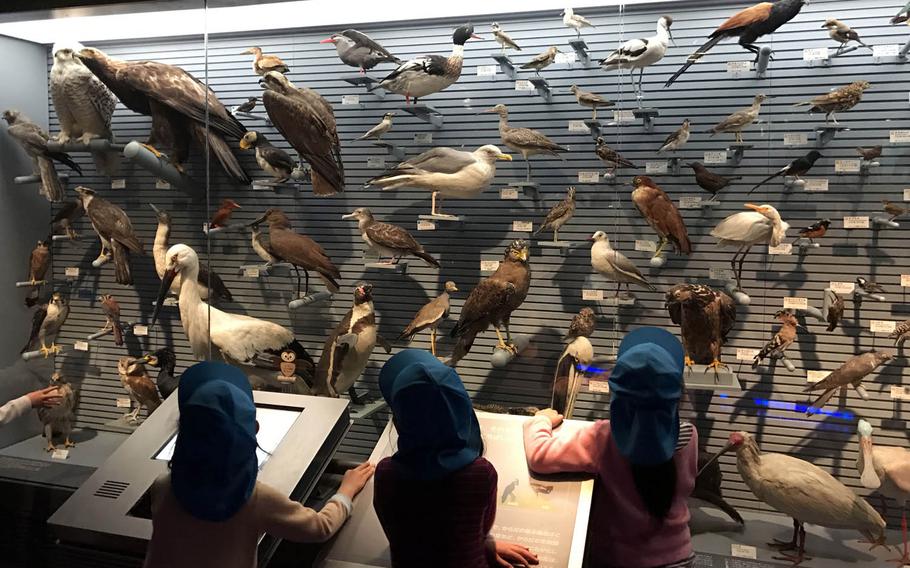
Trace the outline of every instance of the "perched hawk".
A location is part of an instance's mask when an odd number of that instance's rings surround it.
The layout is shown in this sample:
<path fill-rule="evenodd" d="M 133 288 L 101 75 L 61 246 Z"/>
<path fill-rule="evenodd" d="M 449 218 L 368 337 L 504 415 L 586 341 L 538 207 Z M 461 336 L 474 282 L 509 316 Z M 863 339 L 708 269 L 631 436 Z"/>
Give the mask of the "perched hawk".
<path fill-rule="evenodd" d="M 46 342 L 49 335 L 55 338 L 68 317 L 69 308 L 66 301 L 61 294 L 55 292 L 48 303 L 39 307 L 33 315 L 33 323 L 29 339 L 20 353 L 25 353 L 38 341 L 40 345 L 39 349 L 46 359 L 52 354 L 60 352 L 61 348 L 53 342 L 48 346 Z"/>
<path fill-rule="evenodd" d="M 70 384 L 60 372 L 55 372 L 51 377 L 49 386 L 57 388 L 57 394 L 60 398 L 60 402 L 56 406 L 37 408 L 38 417 L 44 426 L 43 435 L 47 442 L 46 451 L 50 452 L 57 449 L 53 443 L 54 435 L 63 436 L 65 448 L 74 447 L 75 443 L 71 441 L 70 436 L 75 420 L 75 394 Z"/>
<path fill-rule="evenodd" d="M 30 308 L 38 303 L 39 288 L 45 279 L 51 261 L 50 240 L 40 240 L 31 252 L 29 258 L 28 274 L 29 282 L 32 288 L 28 296 L 25 300 L 25 305 Z"/>
<path fill-rule="evenodd" d="M 122 385 L 129 395 L 131 402 L 130 406 L 131 411 L 123 416 L 128 420 L 134 422 L 138 421 L 138 416 L 142 406 L 145 406 L 149 415 L 161 404 L 161 399 L 155 384 L 150 377 L 143 363 L 144 358 L 137 359 L 130 357 L 123 357 L 118 360 L 118 371 Z M 134 409 L 132 408 L 134 401 L 138 406 Z"/>
<path fill-rule="evenodd" d="M 67 154 L 60 152 L 51 152 L 47 147 L 49 136 L 45 130 L 30 120 L 17 110 L 10 109 L 3 112 L 2 117 L 9 125 L 7 132 L 26 152 L 33 161 L 33 173 L 40 177 L 40 193 L 52 202 L 58 202 L 63 200 L 64 194 L 63 184 L 58 175 L 54 166 L 54 161 L 60 162 L 81 175 L 81 168 Z"/>
<path fill-rule="evenodd" d="M 733 300 L 725 293 L 703 285 L 678 284 L 667 291 L 665 299 L 666 307 L 673 322 L 680 326 L 683 346 L 686 354 L 686 365 L 703 364 L 716 370 L 723 365 L 720 360 L 723 346 L 736 321 L 736 306 Z"/>
<path fill-rule="evenodd" d="M 108 255 L 112 255 L 115 266 L 116 283 L 124 285 L 133 285 L 129 259 L 130 252 L 144 254 L 143 246 L 136 235 L 129 217 L 120 207 L 104 199 L 97 196 L 95 191 L 82 185 L 74 189 L 82 202 L 84 208 L 101 243 L 101 251 L 96 262 L 105 259 Z"/>
<path fill-rule="evenodd" d="M 123 332 L 120 319 L 120 308 L 119 304 L 112 294 L 103 294 L 98 297 L 101 304 L 101 309 L 106 318 L 105 324 L 101 331 L 106 331 L 111 330 L 113 335 L 116 347 L 124 345 Z"/>

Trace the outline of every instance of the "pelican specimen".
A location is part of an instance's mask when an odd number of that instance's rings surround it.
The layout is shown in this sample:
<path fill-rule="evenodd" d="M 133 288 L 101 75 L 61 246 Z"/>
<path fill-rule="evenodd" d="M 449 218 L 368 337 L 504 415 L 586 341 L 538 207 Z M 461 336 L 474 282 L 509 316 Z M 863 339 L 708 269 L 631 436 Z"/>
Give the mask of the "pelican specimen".
<path fill-rule="evenodd" d="M 566 336 L 567 344 L 557 363 L 553 381 L 550 407 L 566 417 L 571 417 L 576 399 L 581 386 L 581 380 L 594 357 L 593 347 L 589 339 L 594 330 L 596 323 L 596 317 L 592 308 L 582 308 L 572 321 L 568 332 Z"/>
<path fill-rule="evenodd" d="M 411 340 L 416 334 L 425 329 L 430 329 L 431 339 L 431 353 L 436 356 L 436 345 L 437 329 L 442 320 L 448 317 L 450 309 L 450 295 L 459 290 L 453 281 L 447 281 L 441 294 L 420 308 L 418 312 L 397 339 L 400 340 L 404 339 Z"/>
<path fill-rule="evenodd" d="M 667 243 L 671 243 L 678 254 L 689 255 L 693 251 L 685 223 L 676 206 L 667 194 L 648 176 L 636 176 L 633 180 L 634 189 L 631 195 L 633 201 L 639 212 L 649 225 L 659 236 L 660 242 L 654 256 L 659 256 Z"/>
<path fill-rule="evenodd" d="M 604 231 L 598 231 L 589 238 L 593 242 L 591 250 L 591 265 L 594 270 L 609 280 L 617 282 L 617 289 L 615 297 L 619 296 L 622 284 L 626 284 L 627 291 L 631 283 L 637 284 L 652 291 L 656 290 L 645 278 L 633 263 L 621 253 L 611 247 L 609 239 Z"/>
<path fill-rule="evenodd" d="M 641 86 L 645 68 L 655 64 L 664 58 L 672 37 L 670 30 L 673 20 L 671 16 L 665 15 L 658 19 L 655 36 L 648 38 L 630 39 L 608 56 L 599 62 L 605 71 L 621 69 L 639 70 L 638 83 L 633 83 L 637 98 L 641 98 Z"/>
<path fill-rule="evenodd" d="M 735 270 L 736 286 L 741 289 L 741 276 L 744 259 L 755 244 L 767 244 L 772 247 L 778 246 L 786 236 L 786 232 L 789 228 L 789 224 L 781 220 L 781 216 L 773 206 L 765 204 L 759 205 L 748 203 L 744 205 L 753 211 L 737 213 L 726 218 L 713 229 L 710 234 L 718 240 L 718 246 L 737 246 L 738 250 L 731 260 L 731 267 Z M 736 264 L 737 258 L 739 258 L 738 270 Z"/>
<path fill-rule="evenodd" d="M 543 154 L 560 157 L 558 153 L 569 150 L 553 142 L 545 135 L 539 131 L 528 128 L 511 126 L 508 122 L 508 108 L 503 104 L 497 104 L 492 108 L 481 112 L 499 114 L 499 131 L 503 144 L 522 154 L 526 162 L 527 168 L 527 178 L 530 182 L 531 165 L 528 159 L 530 156 Z"/>

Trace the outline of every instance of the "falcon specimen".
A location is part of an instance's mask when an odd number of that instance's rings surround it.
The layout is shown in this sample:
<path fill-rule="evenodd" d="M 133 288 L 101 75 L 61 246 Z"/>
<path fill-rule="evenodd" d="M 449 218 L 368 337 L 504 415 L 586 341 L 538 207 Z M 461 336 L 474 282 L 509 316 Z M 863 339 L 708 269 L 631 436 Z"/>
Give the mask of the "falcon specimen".
<path fill-rule="evenodd" d="M 736 322 L 736 306 L 730 295 L 703 285 L 679 284 L 666 291 L 665 305 L 673 322 L 680 326 L 686 365 L 701 364 L 714 369 L 716 374 L 720 367 L 727 367 L 721 361 L 721 353 Z"/>
<path fill-rule="evenodd" d="M 122 327 L 120 321 L 120 308 L 119 304 L 113 296 L 109 294 L 103 294 L 98 297 L 101 304 L 101 309 L 106 318 L 105 325 L 100 331 L 104 332 L 111 330 L 115 341 L 115 345 L 120 346 L 124 344 Z"/>
<path fill-rule="evenodd" d="M 374 217 L 371 211 L 367 208 L 359 208 L 351 213 L 342 216 L 342 220 L 356 220 L 363 239 L 367 246 L 378 253 L 380 263 L 384 256 L 389 257 L 388 263 L 397 264 L 401 257 L 408 254 L 416 256 L 436 268 L 440 267 L 439 262 L 424 250 L 423 246 L 405 229 L 399 226 L 378 221 Z"/>
<path fill-rule="evenodd" d="M 496 271 L 490 276 L 480 281 L 470 293 L 462 308 L 458 322 L 451 331 L 450 336 L 458 339 L 448 365 L 455 366 L 470 351 L 477 334 L 484 331 L 492 325 L 499 341 L 498 347 L 515 353 L 516 349 L 512 343 L 509 328 L 510 316 L 525 300 L 529 291 L 531 278 L 531 270 L 529 264 L 529 246 L 525 240 L 514 240 L 506 249 L 504 257 Z M 502 337 L 500 327 L 505 327 L 507 340 Z"/>
<path fill-rule="evenodd" d="M 71 385 L 59 371 L 52 374 L 49 385 L 57 389 L 56 394 L 60 399 L 59 404 L 48 407 L 41 407 L 37 409 L 37 415 L 43 426 L 43 437 L 47 440 L 46 451 L 51 452 L 57 449 L 53 441 L 55 436 L 63 437 L 65 449 L 76 446 L 70 437 L 76 419 L 75 414 L 75 394 Z"/>
<path fill-rule="evenodd" d="M 636 176 L 633 180 L 634 189 L 631 196 L 638 211 L 660 238 L 660 242 L 654 256 L 658 257 L 668 242 L 672 244 L 676 252 L 683 255 L 689 255 L 692 251 L 692 247 L 684 220 L 670 197 L 649 176 Z"/>
<path fill-rule="evenodd" d="M 595 143 L 595 153 L 601 160 L 605 164 L 611 167 L 609 174 L 613 173 L 620 167 L 628 167 L 633 168 L 637 167 L 633 163 L 622 156 L 615 150 L 609 147 L 603 137 L 597 136 Z"/>
<path fill-rule="evenodd" d="M 269 72 L 259 82 L 265 89 L 262 96 L 263 104 L 274 126 L 298 153 L 300 157 L 308 162 L 312 169 L 311 175 L 314 194 L 321 196 L 330 195 L 344 191 L 344 170 L 334 114 L 330 103 L 315 91 L 305 87 L 297 87 L 281 73 Z"/>
<path fill-rule="evenodd" d="M 747 192 L 747 196 L 772 179 L 782 176 L 793 176 L 799 180 L 802 176 L 809 172 L 817 160 L 823 157 L 821 153 L 816 150 L 812 150 L 805 155 L 792 161 L 787 165 L 771 175 L 765 178 Z"/>
<path fill-rule="evenodd" d="M 7 132 L 26 152 L 33 162 L 33 173 L 40 177 L 39 192 L 52 202 L 62 201 L 64 196 L 64 188 L 54 166 L 53 161 L 60 162 L 81 175 L 81 169 L 66 153 L 49 151 L 47 147 L 49 136 L 43 129 L 16 110 L 5 110 L 1 116 L 9 125 Z"/>
<path fill-rule="evenodd" d="M 781 327 L 773 337 L 759 352 L 753 359 L 752 368 L 757 368 L 761 361 L 769 357 L 775 360 L 784 357 L 787 348 L 796 340 L 797 334 L 798 321 L 795 315 L 790 310 L 782 310 L 775 313 L 775 318 L 781 323 Z"/>
<path fill-rule="evenodd" d="M 826 123 L 832 120 L 835 125 L 839 124 L 836 118 L 835 113 L 849 110 L 861 102 L 863 93 L 867 89 L 872 86 L 868 81 L 860 80 L 831 92 L 816 97 L 808 101 L 797 103 L 793 106 L 810 106 L 809 113 L 826 112 Z"/>
<path fill-rule="evenodd" d="M 289 72 L 289 68 L 278 56 L 267 54 L 263 54 L 262 49 L 257 46 L 248 48 L 241 54 L 251 54 L 255 56 L 252 64 L 252 68 L 255 74 L 261 76 L 269 72 L 274 71 L 283 74 Z"/>
<path fill-rule="evenodd" d="M 834 290 L 826 290 L 825 293 L 827 297 L 825 302 L 828 306 L 827 312 L 825 315 L 828 325 L 826 329 L 829 332 L 834 331 L 842 319 L 845 309 L 845 301 Z"/>
<path fill-rule="evenodd" d="M 129 258 L 130 252 L 144 254 L 143 246 L 134 232 L 130 219 L 120 207 L 104 199 L 97 196 L 95 191 L 82 185 L 74 189 L 82 201 L 84 208 L 101 243 L 101 249 L 98 259 L 100 260 L 112 255 L 115 268 L 116 280 L 118 284 L 127 285 L 133 285 Z"/>
<path fill-rule="evenodd" d="M 283 150 L 272 145 L 265 135 L 257 131 L 248 131 L 240 141 L 239 147 L 245 150 L 254 148 L 256 161 L 260 168 L 273 177 L 272 182 L 277 183 L 286 182 L 290 177 L 297 164 L 289 154 Z"/>
<path fill-rule="evenodd" d="M 565 199 L 551 209 L 534 234 L 537 235 L 544 231 L 552 231 L 554 235 L 554 242 L 558 241 L 558 233 L 561 227 L 567 223 L 574 215 L 576 207 L 576 187 L 569 187 Z"/>
<path fill-rule="evenodd" d="M 715 173 L 709 170 L 701 163 L 696 161 L 688 164 L 687 165 L 694 170 L 696 183 L 699 187 L 707 192 L 712 194 L 711 200 L 715 199 L 718 192 L 729 186 L 733 182 L 742 179 L 742 176 L 726 177 Z"/>
<path fill-rule="evenodd" d="M 33 307 L 38 301 L 38 289 L 45 279 L 51 260 L 50 241 L 41 240 L 37 242 L 36 247 L 30 252 L 28 272 L 29 284 L 33 287 L 25 301 L 26 307 Z"/>
<path fill-rule="evenodd" d="M 481 112 L 499 114 L 499 131 L 502 142 L 508 147 L 522 154 L 526 162 L 527 168 L 527 178 L 530 179 L 531 171 L 531 165 L 528 157 L 535 155 L 549 155 L 559 157 L 559 153 L 569 150 L 553 142 L 545 135 L 539 131 L 528 128 L 511 126 L 508 122 L 508 108 L 503 104 L 497 104 L 492 108 Z"/>
<path fill-rule="evenodd" d="M 37 342 L 39 351 L 46 358 L 53 354 L 58 353 L 62 350 L 55 342 L 57 335 L 68 317 L 69 309 L 66 301 L 60 293 L 54 292 L 48 303 L 44 304 L 37 308 L 33 316 L 33 321 L 29 339 L 20 353 L 24 353 L 30 350 Z M 48 336 L 54 336 L 54 341 L 47 345 Z"/>
<path fill-rule="evenodd" d="M 73 201 L 67 201 L 58 211 L 51 221 L 51 226 L 53 234 L 60 234 L 61 232 L 67 236 L 72 240 L 76 240 L 78 235 L 73 227 L 76 221 L 82 217 L 85 212 L 81 200 L 75 200 Z"/>
<path fill-rule="evenodd" d="M 806 409 L 806 415 L 811 416 L 821 409 L 832 396 L 839 390 L 846 395 L 847 386 L 852 386 L 864 400 L 868 400 L 869 396 L 862 384 L 864 378 L 875 371 L 878 367 L 894 358 L 888 353 L 880 351 L 870 351 L 850 358 L 837 369 L 820 381 L 806 386 L 803 392 L 823 391 L 821 395 Z"/>
<path fill-rule="evenodd" d="M 52 48 L 53 64 L 50 72 L 49 89 L 56 113 L 60 123 L 60 132 L 56 137 L 62 144 L 76 139 L 86 145 L 94 139 L 99 138 L 114 142 L 114 138 L 111 129 L 111 119 L 118 100 L 110 89 L 76 57 L 76 53 L 84 47 L 77 43 L 73 45 L 57 44 Z M 111 176 L 117 171 L 120 161 L 120 152 L 113 150 L 91 151 L 97 169 L 101 174 Z"/>
<path fill-rule="evenodd" d="M 162 402 L 155 384 L 150 377 L 143 363 L 143 358 L 123 357 L 119 359 L 117 367 L 122 385 L 129 395 L 131 411 L 125 414 L 124 418 L 132 422 L 136 422 L 142 407 L 146 407 L 148 415 L 155 411 Z M 136 406 L 133 408 L 134 402 Z"/>
<path fill-rule="evenodd" d="M 166 347 L 145 355 L 142 359 L 145 363 L 159 369 L 155 382 L 162 399 L 166 399 L 176 390 L 179 385 L 179 377 L 175 375 L 175 370 L 177 361 L 176 356 L 171 348 Z"/>
<path fill-rule="evenodd" d="M 453 281 L 447 281 L 441 294 L 420 308 L 416 315 L 398 337 L 397 340 L 411 340 L 416 334 L 425 329 L 430 329 L 431 337 L 431 353 L 436 356 L 436 345 L 437 329 L 442 320 L 448 318 L 450 309 L 450 295 L 459 290 Z"/>
<path fill-rule="evenodd" d="M 332 43 L 335 47 L 339 59 L 348 66 L 359 68 L 361 73 L 373 68 L 380 63 L 387 62 L 401 64 L 401 60 L 393 55 L 379 44 L 365 34 L 354 29 L 347 29 L 339 33 L 334 34 L 330 37 L 320 41 L 320 43 Z"/>
<path fill-rule="evenodd" d="M 588 366 L 592 361 L 594 356 L 593 347 L 589 339 L 595 328 L 596 316 L 591 308 L 583 308 L 573 319 L 566 337 L 568 342 L 557 363 L 554 375 L 550 407 L 567 418 L 571 418 L 576 398 L 581 386 L 582 379 Z"/>
<path fill-rule="evenodd" d="M 763 102 L 769 97 L 761 93 L 755 96 L 751 106 L 737 111 L 733 113 L 706 132 L 711 133 L 711 137 L 719 133 L 735 133 L 735 138 L 737 143 L 743 143 L 742 131 L 757 120 L 759 116 Z"/>
<path fill-rule="evenodd" d="M 151 117 L 153 125 L 146 145 L 168 149 L 171 163 L 179 170 L 183 172 L 183 163 L 188 159 L 191 141 L 201 148 L 209 148 L 227 174 L 240 183 L 249 183 L 250 180 L 231 151 L 225 137 L 241 139 L 247 130 L 224 106 L 213 91 L 192 75 L 179 67 L 152 61 L 127 61 L 110 58 L 100 50 L 93 48 L 83 48 L 76 55 L 117 97 L 125 106 L 134 112 Z"/>

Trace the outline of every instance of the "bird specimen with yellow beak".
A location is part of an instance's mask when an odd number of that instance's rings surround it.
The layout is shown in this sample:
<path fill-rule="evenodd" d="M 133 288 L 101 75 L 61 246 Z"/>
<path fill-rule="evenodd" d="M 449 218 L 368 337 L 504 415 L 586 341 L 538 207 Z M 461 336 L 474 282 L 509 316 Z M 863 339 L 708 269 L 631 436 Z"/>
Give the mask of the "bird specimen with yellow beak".
<path fill-rule="evenodd" d="M 239 142 L 239 147 L 244 150 L 254 148 L 257 163 L 263 171 L 273 176 L 272 183 L 285 183 L 290 177 L 297 164 L 287 152 L 272 145 L 264 135 L 257 131 L 248 131 Z"/>
<path fill-rule="evenodd" d="M 423 306 L 419 310 L 397 339 L 410 341 L 417 333 L 426 329 L 430 329 L 430 341 L 431 351 L 433 355 L 437 354 L 436 340 L 438 327 L 443 320 L 448 318 L 450 310 L 450 300 L 451 294 L 459 290 L 453 281 L 446 281 L 443 292 Z"/>

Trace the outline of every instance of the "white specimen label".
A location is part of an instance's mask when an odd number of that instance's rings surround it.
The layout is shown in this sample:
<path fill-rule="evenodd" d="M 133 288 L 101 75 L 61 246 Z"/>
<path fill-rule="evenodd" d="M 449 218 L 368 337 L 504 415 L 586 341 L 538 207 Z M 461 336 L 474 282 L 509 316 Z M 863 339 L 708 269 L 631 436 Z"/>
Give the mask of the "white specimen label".
<path fill-rule="evenodd" d="M 646 162 L 646 174 L 664 174 L 668 173 L 668 163 L 665 161 L 660 161 L 656 162 Z"/>
<path fill-rule="evenodd" d="M 574 51 L 570 52 L 559 52 L 556 54 L 554 62 L 558 64 L 574 63 L 577 59 L 576 53 Z"/>
<path fill-rule="evenodd" d="M 79 276 L 80 272 L 80 271 L 79 267 L 66 267 L 65 270 L 65 276 L 68 278 L 74 278 Z"/>
<path fill-rule="evenodd" d="M 870 331 L 874 333 L 886 333 L 891 334 L 895 329 L 897 324 L 895 321 L 883 320 L 870 320 Z"/>
<path fill-rule="evenodd" d="M 655 241 L 647 240 L 635 240 L 634 250 L 638 251 L 651 252 L 656 252 L 657 248 L 657 244 Z"/>
<path fill-rule="evenodd" d="M 706 151 L 704 154 L 704 163 L 709 164 L 722 164 L 726 163 L 728 158 L 728 154 L 726 150 L 721 151 Z"/>
<path fill-rule="evenodd" d="M 827 47 L 821 48 L 807 48 L 803 50 L 803 57 L 804 61 L 810 61 L 825 60 L 829 59 L 829 51 Z"/>
<path fill-rule="evenodd" d="M 890 133 L 890 142 L 893 144 L 901 144 L 910 143 L 910 130 L 891 130 Z"/>
<path fill-rule="evenodd" d="M 497 65 L 484 65 L 482 66 L 476 66 L 476 72 L 477 76 L 486 77 L 491 76 L 495 76 L 497 72 Z"/>
<path fill-rule="evenodd" d="M 419 220 L 417 224 L 417 231 L 432 231 L 436 229 L 436 225 L 433 221 L 425 220 Z"/>
<path fill-rule="evenodd" d="M 752 546 L 733 543 L 731 546 L 731 556 L 738 558 L 751 559 L 757 559 L 757 551 L 756 547 Z"/>
<path fill-rule="evenodd" d="M 752 61 L 727 61 L 727 73 L 735 75 L 745 73 L 751 71 L 752 65 Z"/>
<path fill-rule="evenodd" d="M 861 160 L 857 159 L 835 159 L 835 173 L 852 173 L 859 172 L 861 168 Z"/>
<path fill-rule="evenodd" d="M 531 232 L 533 229 L 533 221 L 513 220 L 512 225 L 512 231 L 519 232 Z"/>
<path fill-rule="evenodd" d="M 74 350 L 79 351 L 85 351 L 85 352 L 89 351 L 89 343 L 86 341 L 76 341 L 74 344 Z"/>
<path fill-rule="evenodd" d="M 367 168 L 385 168 L 385 157 L 374 156 L 370 156 L 367 160 Z"/>
<path fill-rule="evenodd" d="M 578 171 L 578 183 L 596 183 L 599 181 L 600 173 L 596 171 Z"/>
<path fill-rule="evenodd" d="M 433 134 L 430 132 L 424 132 L 422 133 L 415 133 L 414 138 L 414 142 L 420 144 L 431 144 L 433 141 Z"/>
<path fill-rule="evenodd" d="M 808 144 L 807 133 L 785 133 L 783 141 L 784 145 L 789 146 L 800 146 Z"/>
<path fill-rule="evenodd" d="M 816 383 L 820 381 L 825 379 L 829 374 L 830 376 L 831 371 L 817 370 L 807 370 L 807 383 Z"/>
<path fill-rule="evenodd" d="M 702 198 L 697 196 L 682 196 L 679 201 L 679 208 L 684 209 L 688 209 L 699 208 L 702 202 Z"/>
<path fill-rule="evenodd" d="M 499 266 L 500 262 L 499 260 L 481 260 L 480 265 L 480 270 L 483 272 L 493 272 L 497 270 Z"/>
<path fill-rule="evenodd" d="M 157 179 L 155 185 L 155 189 L 166 190 L 171 189 L 171 184 L 165 180 Z"/>
<path fill-rule="evenodd" d="M 507 200 L 518 200 L 518 192 L 517 188 L 502 188 L 500 191 L 500 199 Z"/>
<path fill-rule="evenodd" d="M 853 293 L 855 289 L 855 282 L 842 282 L 830 281 L 829 286 L 832 290 L 838 294 L 848 295 Z"/>
<path fill-rule="evenodd" d="M 117 398 L 115 402 L 117 408 L 131 408 L 131 399 L 129 398 Z"/>
<path fill-rule="evenodd" d="M 268 185 L 264 183 L 260 182 L 258 183 L 254 181 L 251 185 L 252 190 L 265 190 L 270 189 L 272 188 Z"/>
<path fill-rule="evenodd" d="M 55 448 L 50 455 L 51 459 L 61 460 L 65 460 L 68 458 L 69 450 L 67 449 L 63 449 Z"/>
<path fill-rule="evenodd" d="M 584 121 L 580 120 L 569 120 L 568 123 L 568 132 L 579 132 L 586 133 L 590 132 L 590 128 L 586 125 Z"/>
<path fill-rule="evenodd" d="M 906 201 L 910 201 L 910 188 L 903 190 L 903 200 Z"/>
<path fill-rule="evenodd" d="M 244 276 L 250 278 L 258 278 L 260 275 L 260 269 L 257 267 L 250 267 L 244 269 Z"/>
<path fill-rule="evenodd" d="M 717 280 L 724 281 L 733 280 L 735 277 L 734 270 L 727 268 L 723 268 L 713 267 L 709 269 L 709 278 L 713 280 Z"/>
<path fill-rule="evenodd" d="M 178 305 L 178 301 L 176 297 L 170 296 L 171 297 L 166 297 L 163 302 L 162 301 L 163 306 L 176 306 Z"/>
<path fill-rule="evenodd" d="M 604 295 L 603 290 L 597 290 L 584 289 L 582 292 L 582 299 L 589 301 L 600 301 L 604 299 Z"/>
<path fill-rule="evenodd" d="M 877 58 L 888 57 L 895 57 L 899 56 L 900 52 L 900 46 L 896 44 L 887 44 L 883 45 L 873 45 L 873 57 Z"/>
<path fill-rule="evenodd" d="M 845 229 L 868 229 L 870 225 L 870 218 L 867 216 L 845 216 L 843 221 Z"/>
<path fill-rule="evenodd" d="M 534 85 L 530 81 L 526 80 L 517 80 L 515 83 L 515 91 L 534 91 L 535 89 Z"/>
<path fill-rule="evenodd" d="M 342 95 L 342 100 L 341 98 L 342 105 L 356 105 L 360 104 L 360 96 L 356 94 L 352 94 L 350 95 Z"/>
<path fill-rule="evenodd" d="M 119 178 L 117 179 L 111 179 L 111 189 L 126 189 L 126 179 Z"/>
<path fill-rule="evenodd" d="M 636 119 L 633 110 L 613 110 L 613 121 L 619 123 L 627 123 L 634 122 Z"/>
<path fill-rule="evenodd" d="M 149 328 L 145 325 L 140 325 L 138 324 L 133 326 L 133 334 L 136 336 L 148 336 L 149 332 Z"/>
<path fill-rule="evenodd" d="M 783 243 L 777 246 L 769 246 L 768 253 L 772 255 L 791 255 L 793 247 L 792 243 Z"/>
<path fill-rule="evenodd" d="M 801 297 L 784 297 L 783 300 L 783 306 L 785 309 L 789 309 L 806 310 L 808 307 L 808 302 L 807 298 Z"/>
<path fill-rule="evenodd" d="M 910 386 L 894 386 L 894 385 L 890 387 L 890 393 L 891 399 L 906 401 L 910 400 Z"/>
<path fill-rule="evenodd" d="M 811 192 L 825 192 L 829 190 L 829 180 L 827 179 L 813 178 L 815 179 L 805 179 L 804 191 Z"/>
<path fill-rule="evenodd" d="M 900 283 L 901 287 L 910 287 L 910 274 L 902 274 L 900 277 Z"/>
<path fill-rule="evenodd" d="M 596 393 L 610 393 L 609 385 L 609 381 L 599 380 L 588 380 L 588 391 Z"/>
<path fill-rule="evenodd" d="M 753 361 L 756 356 L 758 355 L 759 351 L 758 349 L 740 348 L 736 348 L 736 359 L 742 361 Z"/>

